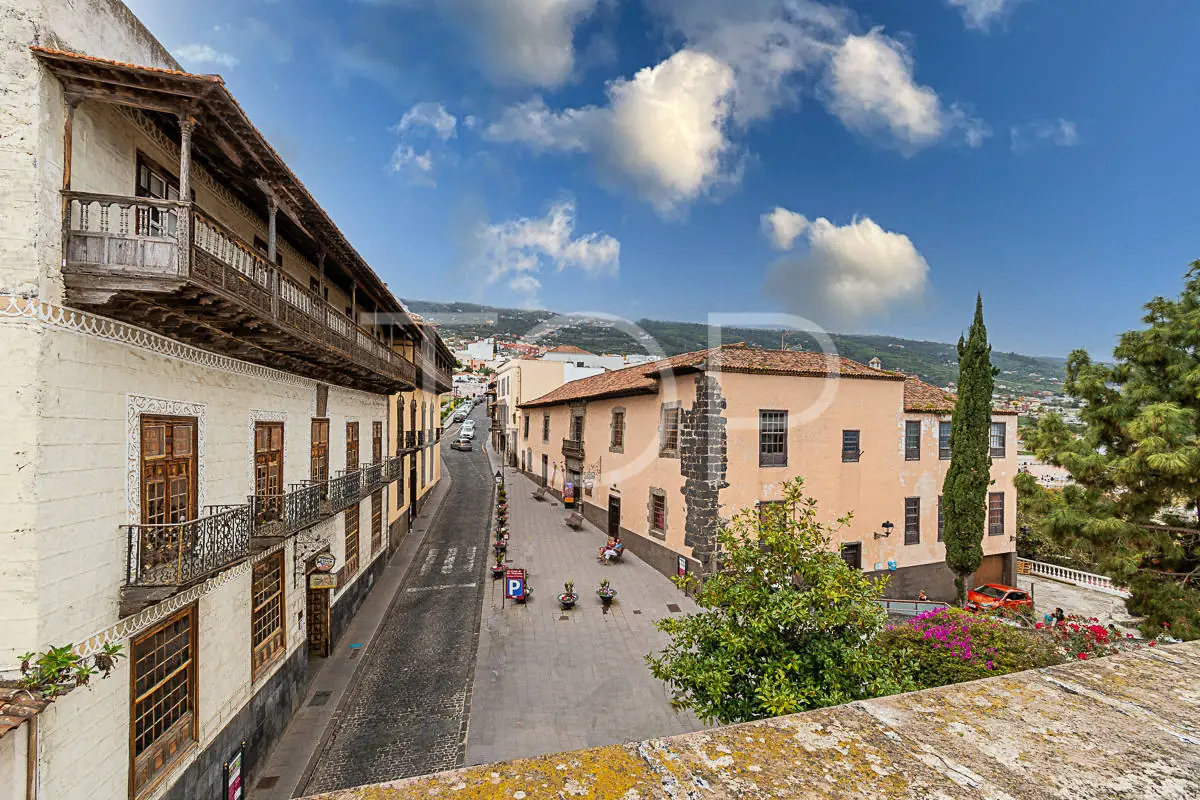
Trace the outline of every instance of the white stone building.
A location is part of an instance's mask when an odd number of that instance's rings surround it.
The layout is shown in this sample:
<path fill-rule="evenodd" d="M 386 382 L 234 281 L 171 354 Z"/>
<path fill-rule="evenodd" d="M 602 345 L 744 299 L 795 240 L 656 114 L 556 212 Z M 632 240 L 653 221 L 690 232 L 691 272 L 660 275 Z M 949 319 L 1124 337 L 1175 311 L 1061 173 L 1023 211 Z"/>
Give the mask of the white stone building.
<path fill-rule="evenodd" d="M 451 354 L 432 329 L 415 322 L 248 119 L 218 77 L 187 74 L 118 0 L 7 0 L 0 19 L 0 411 L 6 433 L 0 472 L 0 675 L 17 675 L 22 654 L 68 644 L 84 657 L 117 643 L 124 655 L 111 675 L 70 691 L 32 719 L 0 735 L 0 796 L 73 799 L 222 797 L 223 765 L 245 741 L 244 771 L 250 778 L 303 696 L 311 659 L 328 654 L 406 530 L 414 510 L 438 479 L 439 395 L 450 390 Z"/>

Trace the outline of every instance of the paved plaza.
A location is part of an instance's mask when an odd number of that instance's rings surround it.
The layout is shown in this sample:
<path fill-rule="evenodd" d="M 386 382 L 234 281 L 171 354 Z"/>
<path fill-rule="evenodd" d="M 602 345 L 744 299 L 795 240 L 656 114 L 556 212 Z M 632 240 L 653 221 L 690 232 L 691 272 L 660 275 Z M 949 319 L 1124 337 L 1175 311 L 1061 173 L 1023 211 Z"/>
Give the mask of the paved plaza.
<path fill-rule="evenodd" d="M 1058 607 L 1063 608 L 1066 614 L 1076 614 L 1090 618 L 1095 617 L 1103 625 L 1114 624 L 1123 630 L 1136 633 L 1139 619 L 1131 614 L 1126 608 L 1124 598 L 1037 576 L 1020 575 L 1017 580 L 1019 587 L 1030 591 L 1034 601 L 1035 616 L 1038 620 Z"/>
<path fill-rule="evenodd" d="M 506 469 L 510 523 L 509 567 L 526 568 L 535 594 L 525 605 L 503 602 L 503 580 L 492 581 L 483 597 L 483 616 L 467 740 L 467 765 L 690 732 L 703 727 L 691 712 L 673 710 L 666 687 L 651 676 L 643 656 L 664 645 L 666 637 L 654 628 L 654 621 L 675 613 L 695 611 L 697 607 L 662 575 L 630 554 L 607 567 L 596 559 L 606 535 L 587 522 L 579 532 L 565 525 L 566 510 L 551 496 L 540 502 L 530 497 L 537 484 L 514 470 Z M 557 599 L 565 580 L 574 580 L 580 599 L 574 610 L 562 611 Z M 619 593 L 607 613 L 595 593 L 601 578 L 608 578 Z"/>

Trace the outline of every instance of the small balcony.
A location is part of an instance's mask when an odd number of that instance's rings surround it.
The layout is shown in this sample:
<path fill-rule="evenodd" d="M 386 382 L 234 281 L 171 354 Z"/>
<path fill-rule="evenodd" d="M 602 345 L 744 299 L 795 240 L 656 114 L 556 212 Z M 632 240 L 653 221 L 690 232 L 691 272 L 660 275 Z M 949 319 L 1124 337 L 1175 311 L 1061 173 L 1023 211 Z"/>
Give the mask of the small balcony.
<path fill-rule="evenodd" d="M 371 463 L 361 465 L 360 470 L 362 477 L 362 491 L 367 494 L 371 493 L 383 485 L 383 462 Z"/>
<path fill-rule="evenodd" d="M 362 475 L 360 471 L 356 470 L 351 472 L 341 472 L 329 482 L 328 495 L 332 513 L 344 510 L 360 500 L 363 494 L 362 485 L 363 487 Z"/>
<path fill-rule="evenodd" d="M 315 524 L 329 513 L 322 507 L 326 489 L 323 483 L 306 482 L 302 484 L 291 484 L 286 494 L 266 495 L 253 495 L 249 499 L 254 525 L 253 536 L 266 538 L 287 536 Z"/>
<path fill-rule="evenodd" d="M 418 436 L 416 431 L 407 431 L 405 434 L 405 450 L 415 450 L 418 446 Z"/>
<path fill-rule="evenodd" d="M 564 439 L 563 444 L 562 451 L 564 458 L 570 458 L 582 460 L 584 457 L 584 445 L 582 440 L 574 439 Z"/>
<path fill-rule="evenodd" d="M 245 360 L 317 377 L 334 384 L 375 392 L 407 391 L 417 386 L 417 367 L 265 258 L 215 220 L 188 202 L 66 191 L 67 211 L 64 220 L 64 277 L 69 305 L 128 322 L 197 346 Z M 438 374 L 433 364 L 424 364 L 431 376 Z"/>
<path fill-rule="evenodd" d="M 137 587 L 158 587 L 181 586 L 206 576 L 249 555 L 252 529 L 252 516 L 250 505 L 234 506 L 209 506 L 203 516 L 187 522 L 167 524 L 146 524 L 126 526 L 128 546 L 128 565 L 127 584 Z"/>

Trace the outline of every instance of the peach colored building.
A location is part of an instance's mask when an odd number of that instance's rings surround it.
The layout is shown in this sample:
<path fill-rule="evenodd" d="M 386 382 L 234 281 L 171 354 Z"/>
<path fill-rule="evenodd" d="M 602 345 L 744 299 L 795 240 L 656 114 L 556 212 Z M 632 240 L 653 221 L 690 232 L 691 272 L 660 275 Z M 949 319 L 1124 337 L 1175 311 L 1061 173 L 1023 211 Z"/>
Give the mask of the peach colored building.
<path fill-rule="evenodd" d="M 716 531 L 736 510 L 782 499 L 782 483 L 801 475 L 827 523 L 849 512 L 854 516 L 834 541 L 849 562 L 869 573 L 891 574 L 888 596 L 913 597 L 923 588 L 933 600 L 953 597 L 953 575 L 945 566 L 939 527 L 939 498 L 949 459 L 949 426 L 955 396 L 910 377 L 819 353 L 761 350 L 729 345 L 578 380 L 521 405 L 519 448 L 528 473 L 561 495 L 569 482 L 582 512 L 601 528 L 618 532 L 631 550 L 666 574 L 710 569 Z M 983 564 L 973 581 L 1012 581 L 1015 561 L 1016 416 L 999 410 L 993 417 L 992 446 L 993 466 Z"/>

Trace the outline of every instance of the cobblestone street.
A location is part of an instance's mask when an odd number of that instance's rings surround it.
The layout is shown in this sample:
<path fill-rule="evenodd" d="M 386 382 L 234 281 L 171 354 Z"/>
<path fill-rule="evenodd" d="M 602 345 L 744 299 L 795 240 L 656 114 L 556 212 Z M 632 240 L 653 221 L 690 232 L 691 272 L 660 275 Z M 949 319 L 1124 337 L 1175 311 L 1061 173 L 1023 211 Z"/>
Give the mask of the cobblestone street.
<path fill-rule="evenodd" d="M 587 522 L 578 532 L 563 524 L 567 513 L 552 496 L 541 502 L 531 498 L 535 483 L 514 470 L 505 469 L 510 513 L 509 566 L 526 568 L 535 594 L 526 604 L 502 603 L 503 581 L 492 581 L 483 598 L 483 618 L 467 742 L 467 765 L 671 735 L 702 728 L 692 713 L 673 710 L 666 687 L 651 676 L 643 656 L 665 644 L 665 636 L 652 626 L 656 619 L 697 608 L 662 575 L 630 553 L 608 567 L 598 562 L 597 553 L 606 536 Z M 556 598 L 566 580 L 575 580 L 579 601 L 574 609 L 563 612 Z M 619 595 L 606 613 L 595 592 L 601 578 L 608 578 Z"/>
<path fill-rule="evenodd" d="M 478 446 L 469 453 L 449 450 L 450 431 L 442 448 L 443 468 L 452 475 L 452 491 L 436 514 L 426 537 L 377 634 L 365 650 L 365 660 L 347 692 L 345 701 L 330 723 L 332 731 L 301 794 L 333 790 L 453 768 L 463 763 L 465 734 L 480 611 L 488 565 L 487 527 L 492 501 L 492 478 L 486 458 Z M 479 408 L 471 415 L 486 426 Z"/>

